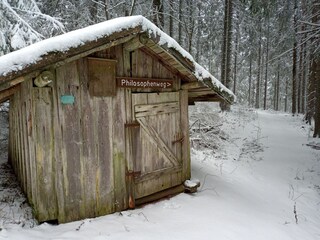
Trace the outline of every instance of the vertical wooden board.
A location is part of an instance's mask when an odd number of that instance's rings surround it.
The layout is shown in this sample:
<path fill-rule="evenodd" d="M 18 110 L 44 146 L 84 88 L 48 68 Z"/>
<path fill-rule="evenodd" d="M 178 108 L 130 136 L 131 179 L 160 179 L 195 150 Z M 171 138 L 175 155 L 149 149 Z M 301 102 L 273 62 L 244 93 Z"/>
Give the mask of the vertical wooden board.
<path fill-rule="evenodd" d="M 123 45 L 121 44 L 119 45 L 118 45 L 114 47 L 115 49 L 115 58 L 117 61 L 116 72 L 116 76 L 126 76 L 125 73 L 124 66 L 124 62 Z"/>
<path fill-rule="evenodd" d="M 9 119 L 9 158 L 10 162 L 12 165 L 13 169 L 15 169 L 16 162 L 15 155 L 15 138 L 16 140 L 15 131 L 15 121 L 16 117 L 15 108 L 15 99 L 13 96 L 10 100 Z"/>
<path fill-rule="evenodd" d="M 12 165 L 13 167 L 12 158 L 12 146 L 13 148 L 12 139 L 12 130 L 13 126 L 12 125 L 13 111 L 11 110 L 12 108 L 11 103 L 12 105 L 12 99 L 13 99 L 12 97 L 10 101 L 11 105 L 10 103 L 9 114 L 9 130 L 8 147 L 8 163 Z"/>
<path fill-rule="evenodd" d="M 158 78 L 162 77 L 160 75 L 159 66 L 160 68 L 160 63 L 158 59 L 154 58 L 152 60 L 152 77 L 160 79 Z"/>
<path fill-rule="evenodd" d="M 109 48 L 108 48 L 105 50 L 106 54 L 106 58 L 109 59 L 116 59 L 116 47 L 118 46 L 114 46 Z"/>
<path fill-rule="evenodd" d="M 54 176 L 55 168 L 53 162 L 53 155 L 52 110 L 52 88 L 35 88 L 32 90 L 33 96 L 33 101 L 35 105 L 35 112 L 34 118 L 35 122 L 34 126 L 35 130 L 35 137 L 36 171 L 37 173 L 38 197 L 36 213 L 37 218 L 40 222 L 42 221 L 53 220 L 57 218 L 57 203 Z"/>
<path fill-rule="evenodd" d="M 15 99 L 13 96 L 10 100 L 9 117 L 9 147 L 8 145 L 9 152 L 8 159 L 11 164 L 14 169 L 15 167 L 15 156 L 14 152 L 15 144 L 15 118 Z"/>
<path fill-rule="evenodd" d="M 15 166 L 14 170 L 17 176 L 18 182 L 20 177 L 19 172 L 19 125 L 18 102 L 19 99 L 18 96 L 19 93 L 16 93 L 15 96 L 15 117 L 14 115 L 15 121 L 14 120 L 15 128 L 15 144 L 14 142 L 15 147 L 14 150 Z"/>
<path fill-rule="evenodd" d="M 94 107 L 93 102 L 89 95 L 87 71 L 88 71 L 87 62 L 85 59 L 80 59 L 77 63 L 78 68 L 80 85 L 80 89 L 81 113 L 81 131 L 82 151 L 80 161 L 82 171 L 82 193 L 81 191 L 83 202 L 82 201 L 83 206 L 86 219 L 87 218 L 96 216 L 96 200 L 97 196 L 96 187 L 96 173 L 98 166 L 98 158 L 96 150 L 95 138 L 95 134 L 98 135 L 98 132 L 95 132 L 95 128 L 96 122 L 93 114 L 95 111 Z"/>
<path fill-rule="evenodd" d="M 53 98 L 52 105 L 53 103 L 52 109 L 53 121 L 52 119 L 53 127 L 54 148 L 53 155 L 53 162 L 55 166 L 55 173 L 54 173 L 56 193 L 58 214 L 57 215 L 57 219 L 59 223 L 63 223 L 67 221 L 66 218 L 66 212 L 65 203 L 66 195 L 68 184 L 66 176 L 66 150 L 64 142 L 64 131 L 65 127 L 64 125 L 65 121 L 64 120 L 63 107 L 60 101 L 60 96 L 65 94 L 65 88 L 63 80 L 64 78 L 64 72 L 61 67 L 55 70 L 56 79 L 53 83 L 52 94 L 53 95 L 52 100 Z"/>
<path fill-rule="evenodd" d="M 28 187 L 30 190 L 30 196 L 28 197 L 29 203 L 33 206 L 35 206 L 37 202 L 37 195 L 38 191 L 37 180 L 36 161 L 35 150 L 35 145 L 34 128 L 33 123 L 34 125 L 34 115 L 35 117 L 34 108 L 34 104 L 32 91 L 33 85 L 32 78 L 28 83 L 26 87 L 27 93 L 28 91 L 28 96 L 26 100 L 27 116 L 26 125 L 27 123 L 27 136 L 29 159 L 28 163 L 28 167 L 30 172 L 30 183 L 28 183 Z"/>
<path fill-rule="evenodd" d="M 65 196 L 65 213 L 66 221 L 72 221 L 80 218 L 83 213 L 83 208 L 81 208 L 82 200 L 82 191 L 81 180 L 82 176 L 81 172 L 80 155 L 82 146 L 80 136 L 80 114 L 81 106 L 79 90 L 79 79 L 76 62 L 71 62 L 59 68 L 59 79 L 64 85 L 64 92 L 60 96 L 65 94 L 74 96 L 75 100 L 74 104 L 63 105 L 62 108 L 61 114 L 63 114 L 64 122 L 62 126 L 63 143 L 64 143 L 63 149 L 65 150 L 66 155 L 63 159 L 64 169 L 64 179 L 66 191 Z"/>
<path fill-rule="evenodd" d="M 141 140 L 138 136 L 140 128 L 136 127 L 137 128 L 126 127 L 125 130 L 125 155 L 126 163 L 125 167 L 127 172 L 132 171 L 136 171 L 134 164 L 134 159 L 137 155 L 137 143 Z M 127 176 L 126 177 L 126 187 L 127 191 L 128 207 L 134 209 L 135 205 L 134 184 L 133 177 Z M 125 89 L 125 103 L 126 123 L 131 123 L 133 122 L 132 103 L 132 99 L 131 90 L 129 89 Z"/>
<path fill-rule="evenodd" d="M 131 67 L 130 65 L 131 75 L 133 77 L 139 77 L 138 67 L 138 63 L 139 64 L 137 51 L 134 51 L 130 52 L 130 59 Z"/>
<path fill-rule="evenodd" d="M 23 123 L 23 101 L 22 90 L 20 90 L 19 109 L 19 120 L 18 118 L 19 124 L 19 147 L 20 157 L 19 155 L 20 167 L 19 171 L 20 177 L 20 185 L 23 192 L 25 193 L 26 189 L 25 180 L 26 176 L 25 175 L 25 151 L 24 142 Z"/>
<path fill-rule="evenodd" d="M 152 77 L 152 69 L 153 71 L 152 64 L 152 57 L 144 52 L 138 49 L 141 61 L 141 69 L 142 69 L 141 73 L 141 77 L 150 78 Z"/>
<path fill-rule="evenodd" d="M 145 73 L 144 65 L 144 61 L 143 56 L 141 50 L 137 49 L 138 50 L 135 50 L 136 65 L 137 73 L 137 77 L 143 77 Z"/>
<path fill-rule="evenodd" d="M 120 88 L 117 92 L 116 98 L 113 99 L 113 107 L 111 112 L 113 113 L 112 117 L 113 125 L 112 123 L 113 129 L 113 153 L 114 179 L 115 205 L 117 211 L 127 208 L 128 204 L 126 184 L 126 171 L 125 148 L 125 130 L 124 126 L 126 122 L 125 90 Z"/>
<path fill-rule="evenodd" d="M 180 106 L 181 126 L 181 131 L 184 137 L 184 141 L 182 143 L 182 148 L 181 152 L 182 152 L 183 172 L 183 179 L 185 180 L 190 179 L 191 175 L 191 169 L 190 148 L 189 131 L 188 110 L 188 91 L 186 90 L 181 90 L 180 93 Z"/>
<path fill-rule="evenodd" d="M 30 168 L 29 148 L 28 141 L 27 120 L 28 112 L 27 104 L 29 96 L 29 90 L 28 86 L 30 81 L 26 81 L 21 84 L 22 100 L 22 105 L 21 103 L 22 111 L 22 130 L 23 138 L 24 158 L 23 160 L 24 164 L 24 174 L 25 176 L 23 185 L 24 187 L 24 191 L 28 198 L 30 198 L 31 192 L 31 187 L 30 176 L 31 178 L 30 172 Z"/>
<path fill-rule="evenodd" d="M 124 49 L 122 49 L 123 59 L 123 76 L 127 76 L 128 77 L 132 76 L 131 70 L 130 53 L 131 52 L 129 52 Z M 122 44 L 121 47 L 123 46 Z"/>
<path fill-rule="evenodd" d="M 172 144 L 172 140 L 173 142 L 175 140 L 175 136 L 170 134 L 173 133 L 177 134 L 179 131 L 180 125 L 176 122 L 179 121 L 179 115 L 181 115 L 177 113 L 174 113 L 170 114 L 161 114 L 155 117 L 155 123 L 156 125 L 153 126 L 159 128 L 159 132 L 162 132 L 163 139 L 167 146 L 169 146 L 171 150 L 175 153 L 179 160 L 181 154 L 177 149 L 176 144 Z M 179 93 L 175 92 L 166 92 L 168 93 L 163 93 L 159 94 L 155 93 L 148 94 L 148 104 L 151 104 L 165 102 L 179 102 Z M 164 136 L 169 136 L 167 137 Z"/>
<path fill-rule="evenodd" d="M 18 104 L 17 107 L 17 150 L 18 156 L 17 154 L 18 163 L 17 168 L 18 166 L 17 172 L 18 176 L 18 180 L 20 184 L 20 185 L 22 188 L 21 184 L 23 180 L 22 165 L 22 154 L 23 148 L 22 150 L 21 125 L 21 89 L 16 95 Z"/>
<path fill-rule="evenodd" d="M 133 159 L 134 163 L 134 169 L 138 171 L 145 171 L 145 169 L 142 169 L 142 161 L 146 161 L 145 157 L 141 159 L 139 156 L 139 153 L 142 157 L 143 156 L 145 155 L 145 151 L 148 151 L 148 145 L 141 141 L 144 139 L 142 135 L 144 133 L 140 130 L 142 129 L 140 127 L 138 131 L 141 132 L 135 136 L 136 144 L 137 149 L 136 152 L 137 155 L 134 155 Z M 134 114 L 135 111 L 134 106 L 140 104 L 147 104 L 148 98 L 147 94 L 132 94 L 132 110 L 131 108 L 132 115 L 132 119 L 133 121 L 137 121 Z M 142 147 L 143 145 L 143 149 Z"/>
<path fill-rule="evenodd" d="M 114 211 L 114 207 L 113 178 L 113 172 L 112 157 L 113 153 L 112 144 L 112 98 L 102 98 L 98 100 L 97 99 L 95 108 L 97 109 L 97 128 L 98 138 L 95 140 L 97 145 L 98 151 L 98 168 L 96 178 L 97 203 L 96 210 L 97 214 L 100 215 L 106 214 Z"/>

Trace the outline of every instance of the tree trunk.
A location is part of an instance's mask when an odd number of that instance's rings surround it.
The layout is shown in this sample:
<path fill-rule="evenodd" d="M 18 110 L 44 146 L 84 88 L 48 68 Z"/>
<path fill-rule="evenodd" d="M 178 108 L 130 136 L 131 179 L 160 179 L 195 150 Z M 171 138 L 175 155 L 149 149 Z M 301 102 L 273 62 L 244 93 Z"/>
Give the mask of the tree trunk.
<path fill-rule="evenodd" d="M 312 39 L 311 57 L 310 78 L 310 82 L 311 80 L 314 84 L 315 88 L 315 98 L 314 105 L 315 113 L 314 118 L 315 124 L 313 137 L 317 137 L 320 138 L 320 53 L 318 48 L 320 44 L 320 41 L 318 36 L 314 35 Z M 313 2 L 312 9 L 312 23 L 317 24 L 320 19 L 319 13 L 320 9 L 320 5 L 318 1 L 314 0 Z"/>
<path fill-rule="evenodd" d="M 223 37 L 222 52 L 221 73 L 221 80 L 224 85 L 228 88 L 230 88 L 230 76 L 231 68 L 230 70 L 231 54 L 231 46 L 232 22 L 232 0 L 225 0 L 225 6 L 224 27 L 224 32 Z M 229 110 L 230 110 L 230 106 L 225 102 L 220 102 L 220 107 L 222 111 Z"/>
<path fill-rule="evenodd" d="M 108 20 L 109 20 L 109 14 L 108 9 L 109 3 L 108 5 L 108 0 L 106 0 L 104 1 L 104 5 L 105 19 Z"/>
<path fill-rule="evenodd" d="M 197 32 L 196 37 L 197 41 L 196 52 L 196 57 L 195 57 L 197 62 L 200 62 L 200 60 L 201 46 L 200 48 L 201 40 L 201 27 L 202 29 L 201 22 L 201 4 L 202 3 L 198 2 L 197 9 L 198 9 L 197 26 Z"/>
<path fill-rule="evenodd" d="M 275 110 L 278 111 L 279 109 L 279 102 L 280 86 L 280 63 L 278 62 L 277 76 L 275 90 Z"/>
<path fill-rule="evenodd" d="M 290 79 L 286 78 L 285 89 L 285 105 L 284 103 L 285 106 L 284 111 L 287 112 L 288 110 L 288 92 L 289 80 Z"/>
<path fill-rule="evenodd" d="M 249 89 L 248 104 L 250 108 L 251 104 L 251 93 L 252 89 L 251 91 L 252 79 L 252 56 L 250 51 L 249 62 Z"/>
<path fill-rule="evenodd" d="M 174 23 L 173 19 L 174 11 L 173 12 L 174 4 L 173 0 L 169 0 L 169 9 L 170 7 L 169 11 L 170 15 L 169 16 L 169 34 L 172 38 L 173 36 L 173 21 Z"/>
<path fill-rule="evenodd" d="M 260 17 L 260 21 L 259 32 L 260 34 L 258 43 L 259 47 L 258 52 L 258 60 L 257 58 L 258 64 L 257 64 L 258 69 L 257 74 L 256 89 L 255 104 L 255 108 L 259 108 L 260 106 L 260 86 L 261 68 L 261 64 L 262 46 L 262 26 L 261 19 Z"/>
<path fill-rule="evenodd" d="M 179 44 L 183 45 L 182 44 L 182 12 L 183 4 L 183 0 L 179 0 L 179 17 L 178 32 L 178 40 Z"/>
<path fill-rule="evenodd" d="M 186 1 L 188 12 L 188 21 L 186 21 L 186 23 L 185 27 L 188 39 L 188 52 L 192 55 L 193 50 L 192 49 L 192 43 L 194 32 L 194 30 L 195 20 L 193 16 L 195 11 L 194 7 L 194 3 L 192 0 L 188 0 Z"/>
<path fill-rule="evenodd" d="M 134 12 L 136 4 L 136 0 L 132 0 L 131 4 L 130 13 L 129 11 L 129 16 L 132 16 Z"/>
<path fill-rule="evenodd" d="M 293 56 L 292 61 L 293 61 L 292 72 L 292 114 L 295 115 L 297 111 L 297 102 L 296 104 L 297 96 L 297 92 L 296 94 L 297 88 L 297 70 L 296 72 L 297 66 L 297 42 L 296 38 L 297 32 L 297 16 L 298 12 L 297 7 L 297 0 L 295 0 L 294 3 L 294 18 L 293 22 L 294 34 Z"/>
<path fill-rule="evenodd" d="M 311 78 L 314 80 L 312 80 L 315 84 L 315 114 L 314 118 L 315 124 L 313 137 L 317 137 L 320 138 L 320 56 L 318 55 L 319 56 L 314 56 L 313 60 L 312 58 L 311 69 Z"/>
<path fill-rule="evenodd" d="M 266 56 L 265 71 L 265 75 L 264 92 L 264 110 L 268 109 L 267 108 L 267 94 L 268 78 L 268 69 L 269 53 L 269 38 L 270 30 L 269 15 L 267 18 L 267 35 L 266 52 Z"/>
<path fill-rule="evenodd" d="M 165 28 L 164 27 L 164 19 L 163 10 L 163 6 L 161 2 L 161 0 L 153 0 L 152 5 L 152 9 L 153 23 L 161 29 Z"/>
<path fill-rule="evenodd" d="M 233 85 L 233 90 L 234 94 L 236 94 L 237 80 L 237 66 L 239 46 L 239 39 L 240 33 L 239 26 L 238 26 L 236 34 L 235 45 L 235 51 L 234 55 L 235 53 L 234 62 L 234 73 L 233 82 L 234 80 Z"/>

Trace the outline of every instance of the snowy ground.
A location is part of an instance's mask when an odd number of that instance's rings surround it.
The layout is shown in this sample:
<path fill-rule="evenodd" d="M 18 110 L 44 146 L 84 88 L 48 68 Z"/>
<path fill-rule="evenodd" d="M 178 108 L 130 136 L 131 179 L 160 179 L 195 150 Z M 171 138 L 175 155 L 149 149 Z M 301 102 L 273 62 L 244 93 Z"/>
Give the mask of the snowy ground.
<path fill-rule="evenodd" d="M 28 215 L 29 208 L 17 204 L 15 200 L 10 208 L 18 215 L 20 220 L 6 220 L 1 216 L 2 224 L 0 234 L 0 239 L 18 240 L 22 239 L 49 239 L 53 240 L 72 239 L 90 239 L 94 240 L 111 239 L 176 239 L 199 239 L 238 240 L 242 239 L 267 240 L 302 240 L 320 240 L 320 151 L 312 148 L 306 144 L 316 145 L 309 136 L 309 127 L 302 123 L 301 117 L 293 117 L 288 114 L 260 111 L 236 107 L 229 113 L 219 113 L 215 104 L 199 104 L 190 108 L 190 117 L 192 146 L 192 177 L 200 180 L 202 185 L 196 194 L 180 194 L 172 198 L 149 204 L 142 208 L 118 213 L 103 217 L 54 226 L 47 224 L 34 226 L 35 222 Z M 1 181 L 0 198 L 7 196 Z"/>

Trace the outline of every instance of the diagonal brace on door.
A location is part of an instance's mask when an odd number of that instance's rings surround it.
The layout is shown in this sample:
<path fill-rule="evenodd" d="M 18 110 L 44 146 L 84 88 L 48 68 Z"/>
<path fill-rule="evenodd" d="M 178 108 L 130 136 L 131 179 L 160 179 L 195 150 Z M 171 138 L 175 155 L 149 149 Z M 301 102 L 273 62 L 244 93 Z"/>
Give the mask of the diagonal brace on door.
<path fill-rule="evenodd" d="M 142 118 L 136 118 L 136 119 L 147 134 L 152 142 L 156 145 L 157 145 L 159 149 L 168 159 L 173 165 L 173 166 L 177 166 L 180 164 L 178 159 L 177 159 L 175 155 L 171 150 L 164 142 L 156 131 L 153 127 L 149 125 L 145 118 L 141 117 Z"/>

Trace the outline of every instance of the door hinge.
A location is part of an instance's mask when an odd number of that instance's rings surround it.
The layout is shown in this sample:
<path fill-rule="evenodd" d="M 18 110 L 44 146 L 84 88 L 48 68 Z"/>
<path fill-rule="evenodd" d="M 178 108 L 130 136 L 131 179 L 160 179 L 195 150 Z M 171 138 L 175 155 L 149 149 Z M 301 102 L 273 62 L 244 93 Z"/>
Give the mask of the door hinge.
<path fill-rule="evenodd" d="M 134 171 L 130 170 L 126 172 L 126 176 L 136 178 L 140 176 L 141 175 L 141 171 Z"/>
<path fill-rule="evenodd" d="M 140 127 L 140 126 L 139 122 L 135 121 L 130 123 L 125 123 L 125 128 L 133 128 Z"/>
<path fill-rule="evenodd" d="M 172 144 L 181 143 L 184 141 L 184 136 L 182 136 L 182 137 L 173 141 L 172 140 Z"/>

